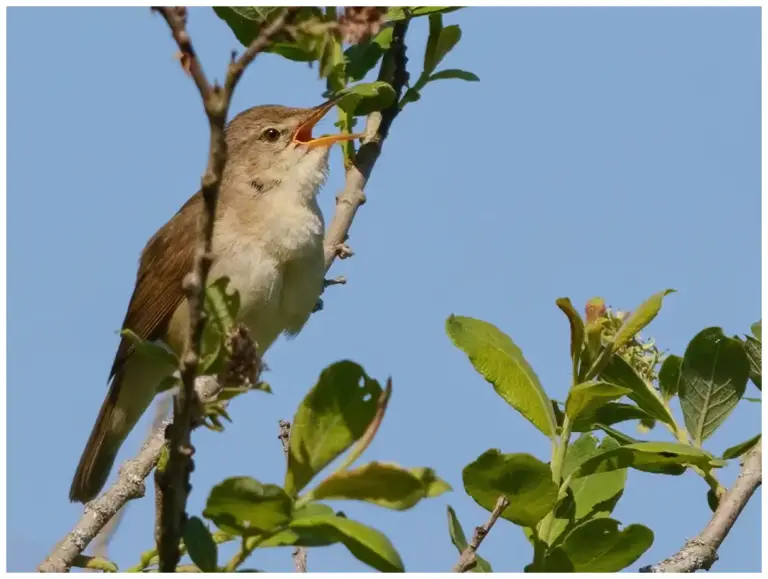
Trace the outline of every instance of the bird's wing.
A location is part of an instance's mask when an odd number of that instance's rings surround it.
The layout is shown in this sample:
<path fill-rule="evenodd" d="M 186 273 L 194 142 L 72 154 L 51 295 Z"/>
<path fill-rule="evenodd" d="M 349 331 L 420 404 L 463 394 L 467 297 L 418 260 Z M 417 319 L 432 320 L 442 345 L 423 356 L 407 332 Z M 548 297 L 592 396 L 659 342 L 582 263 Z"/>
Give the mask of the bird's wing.
<path fill-rule="evenodd" d="M 136 283 L 122 327 L 131 330 L 143 340 L 153 340 L 164 337 L 169 323 L 174 313 L 184 298 L 182 283 L 185 275 L 190 272 L 193 263 L 194 247 L 199 213 L 202 209 L 202 197 L 198 191 L 150 240 L 142 253 Z M 128 338 L 122 337 L 110 374 L 110 380 L 118 372 L 134 350 L 133 344 Z"/>

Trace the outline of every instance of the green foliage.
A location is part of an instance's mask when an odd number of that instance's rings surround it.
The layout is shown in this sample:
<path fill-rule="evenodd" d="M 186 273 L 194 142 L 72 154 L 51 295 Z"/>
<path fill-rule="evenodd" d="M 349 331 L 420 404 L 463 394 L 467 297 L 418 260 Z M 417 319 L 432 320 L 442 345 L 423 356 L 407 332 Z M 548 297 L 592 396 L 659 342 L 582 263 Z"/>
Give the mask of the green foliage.
<path fill-rule="evenodd" d="M 498 498 L 503 495 L 510 501 L 509 506 L 501 513 L 501 517 L 522 526 L 533 527 L 553 508 L 557 497 L 557 486 L 553 483 L 549 467 L 531 455 L 525 454 L 502 454 L 497 450 L 492 449 L 485 452 L 472 463 L 466 466 L 463 471 L 463 480 L 466 491 L 478 504 L 489 511 L 493 510 Z"/>
<path fill-rule="evenodd" d="M 504 454 L 491 449 L 463 469 L 465 491 L 480 505 L 491 511 L 500 495 L 511 501 L 501 517 L 520 525 L 533 546 L 533 561 L 525 571 L 564 572 L 617 572 L 634 563 L 653 544 L 653 532 L 642 525 L 633 524 L 621 529 L 621 523 L 609 517 L 623 495 L 629 468 L 656 474 L 680 475 L 690 468 L 708 483 L 707 501 L 714 510 L 724 490 L 714 474 L 729 459 L 743 455 L 760 442 L 760 435 L 727 450 L 719 459 L 700 445 L 722 423 L 743 394 L 748 376 L 760 385 L 759 326 L 744 340 L 726 338 L 718 328 L 705 329 L 690 342 L 684 357 L 661 354 L 652 341 L 643 341 L 638 334 L 659 314 L 664 296 L 674 290 L 656 293 L 629 316 L 612 313 L 598 297 L 588 302 L 585 321 L 566 297 L 555 302 L 569 320 L 572 380 L 564 406 L 551 399 L 512 339 L 488 322 L 450 315 L 445 329 L 456 346 L 466 353 L 475 368 L 507 402 L 553 439 L 553 456 L 549 466 L 526 454 Z M 619 423 L 637 419 L 645 432 L 657 421 L 667 427 L 676 441 L 640 441 L 614 428 Z M 453 511 L 448 511 L 451 540 L 460 549 L 467 541 Z M 679 395 L 685 418 L 685 428 L 676 421 L 668 403 Z M 571 433 L 583 433 L 572 442 Z M 603 431 L 602 441 L 593 433 Z"/>
<path fill-rule="evenodd" d="M 342 111 L 358 116 L 367 115 L 375 111 L 382 110 L 392 104 L 396 98 L 396 93 L 390 84 L 382 81 L 358 84 L 340 91 L 337 95 L 341 97 L 337 104 Z"/>
<path fill-rule="evenodd" d="M 249 477 L 233 477 L 225 480 L 213 488 L 207 500 L 203 515 L 212 521 L 225 532 L 241 536 L 256 535 L 270 531 L 290 521 L 294 502 L 281 487 L 274 485 L 265 485 Z"/>
<path fill-rule="evenodd" d="M 494 388 L 497 393 L 511 406 L 526 418 L 548 437 L 554 438 L 556 431 L 556 422 L 551 403 L 534 371 L 525 359 L 521 351 L 508 336 L 489 323 L 471 318 L 452 315 L 447 320 L 446 329 L 453 343 L 465 352 L 475 368 Z"/>
<path fill-rule="evenodd" d="M 437 477 L 432 469 L 408 470 L 397 465 L 373 462 L 354 469 L 335 473 L 316 486 L 311 495 L 316 499 L 352 499 L 364 501 L 395 510 L 408 510 L 425 497 L 436 497 L 451 489 L 447 483 Z"/>
<path fill-rule="evenodd" d="M 289 495 L 294 496 L 308 484 L 316 474 L 363 436 L 376 414 L 377 403 L 383 392 L 378 382 L 368 377 L 360 365 L 347 361 L 343 361 L 334 364 L 324 370 L 315 386 L 305 398 L 294 417 L 291 434 L 285 487 Z"/>
<path fill-rule="evenodd" d="M 217 568 L 217 561 L 218 553 L 216 544 L 209 530 L 200 518 L 196 517 L 191 517 L 185 522 L 183 530 L 183 540 L 189 554 L 194 564 L 203 572 L 216 572 Z"/>
<path fill-rule="evenodd" d="M 142 339 L 130 329 L 123 329 L 120 333 L 121 336 L 126 338 L 130 341 L 134 348 L 135 353 L 140 356 L 171 367 L 175 367 L 179 365 L 179 359 L 177 354 L 168 345 L 161 341 L 148 341 Z"/>
<path fill-rule="evenodd" d="M 700 446 L 724 421 L 744 394 L 750 370 L 749 360 L 742 344 L 736 339 L 726 337 L 720 328 L 713 327 L 703 330 L 693 338 L 686 349 L 680 371 L 679 396 L 686 426 L 695 444 Z"/>
<path fill-rule="evenodd" d="M 449 535 L 453 544 L 457 549 L 459 554 L 463 553 L 468 545 L 466 537 L 459 521 L 453 508 L 449 505 L 447 508 Z M 491 565 L 484 559 L 478 555 L 475 555 L 475 564 L 469 568 L 469 572 L 481 572 L 492 573 Z"/>
<path fill-rule="evenodd" d="M 745 454 L 761 441 L 761 434 L 757 434 L 757 435 L 742 443 L 735 445 L 727 449 L 723 452 L 722 459 L 727 460 L 737 458 Z"/>
<path fill-rule="evenodd" d="M 587 521 L 568 532 L 561 541 L 548 552 L 541 567 L 534 570 L 548 572 L 571 572 L 582 573 L 617 572 L 631 565 L 652 545 L 654 537 L 653 532 L 645 526 L 636 524 L 630 525 L 623 530 L 619 530 L 621 522 L 608 518 L 601 518 Z"/>

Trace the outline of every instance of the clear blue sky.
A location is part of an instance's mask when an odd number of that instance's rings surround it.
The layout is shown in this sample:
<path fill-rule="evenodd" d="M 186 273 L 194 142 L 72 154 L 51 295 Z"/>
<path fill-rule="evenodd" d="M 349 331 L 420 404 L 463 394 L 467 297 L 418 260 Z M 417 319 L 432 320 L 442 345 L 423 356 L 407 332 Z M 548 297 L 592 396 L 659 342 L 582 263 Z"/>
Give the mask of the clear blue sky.
<path fill-rule="evenodd" d="M 598 294 L 615 307 L 630 309 L 659 289 L 676 288 L 649 332 L 676 354 L 704 326 L 720 325 L 729 333 L 744 333 L 760 315 L 760 10 L 751 9 L 468 9 L 445 16 L 446 23 L 461 23 L 464 38 L 443 64 L 476 72 L 482 82 L 436 81 L 397 120 L 367 190 L 369 200 L 354 223 L 350 242 L 356 257 L 333 266 L 350 284 L 327 291 L 324 311 L 314 316 L 298 339 L 278 342 L 267 357 L 274 396 L 254 394 L 237 401 L 230 411 L 234 421 L 224 434 L 196 431 L 197 462 L 189 511 L 198 514 L 212 485 L 227 475 L 251 475 L 265 482 L 282 482 L 284 460 L 276 435 L 278 418 L 289 418 L 323 366 L 345 357 L 359 362 L 376 378 L 393 377 L 394 393 L 386 420 L 366 458 L 435 467 L 455 491 L 403 513 L 346 503 L 343 510 L 390 535 L 410 571 L 448 571 L 458 558 L 446 529 L 445 505 L 452 504 L 468 533 L 488 515 L 463 492 L 461 469 L 488 448 L 531 453 L 549 461 L 546 439 L 495 395 L 444 334 L 444 320 L 451 312 L 490 320 L 514 337 L 554 398 L 564 399 L 569 369 L 567 324 L 554 299 L 568 295 L 577 305 Z M 31 570 L 78 518 L 82 509 L 66 500 L 71 476 L 100 405 L 143 243 L 197 188 L 206 155 L 207 128 L 194 84 L 180 72 L 166 24 L 147 9 L 9 9 L 8 26 L 8 559 L 10 571 Z M 615 518 L 652 527 L 657 540 L 637 564 L 651 563 L 675 551 L 709 520 L 705 484 L 693 473 L 667 478 L 632 472 Z M 306 107 L 320 102 L 323 85 L 308 67 L 269 56 L 257 59 L 238 87 L 232 113 L 266 102 Z M 759 571 L 760 558 L 759 490 L 721 550 L 717 571 Z M 208 9 L 193 9 L 190 30 L 208 75 L 221 79 L 231 49 L 239 47 L 229 28 Z M 109 554 L 124 568 L 152 545 L 152 500 L 132 502 Z M 520 529 L 502 521 L 480 550 L 498 571 L 520 571 L 530 560 L 531 550 Z M 715 453 L 752 436 L 760 429 L 760 405 L 743 402 L 707 445 Z M 366 570 L 341 547 L 311 550 L 308 563 L 312 571 Z M 291 570 L 289 549 L 260 552 L 250 566 L 272 571 Z M 337 150 L 321 203 L 328 218 L 343 178 Z M 409 39 L 412 70 L 418 74 L 427 30 L 423 21 L 414 24 Z M 147 430 L 143 424 L 125 444 L 121 460 L 133 455 Z M 721 478 L 730 485 L 737 470 L 728 467 Z"/>

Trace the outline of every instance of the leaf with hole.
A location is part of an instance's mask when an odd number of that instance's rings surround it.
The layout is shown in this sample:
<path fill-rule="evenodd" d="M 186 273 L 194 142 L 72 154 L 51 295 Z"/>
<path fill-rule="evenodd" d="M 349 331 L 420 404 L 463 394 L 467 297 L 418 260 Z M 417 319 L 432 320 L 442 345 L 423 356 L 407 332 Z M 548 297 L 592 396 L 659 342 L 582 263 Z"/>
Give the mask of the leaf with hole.
<path fill-rule="evenodd" d="M 347 499 L 364 501 L 395 510 L 407 510 L 424 498 L 438 496 L 449 490 L 450 486 L 436 475 L 432 469 L 425 468 L 409 470 L 394 464 L 373 462 L 354 469 L 334 473 L 319 484 L 312 492 L 312 496 L 318 500 L 324 499 L 333 500 Z"/>
<path fill-rule="evenodd" d="M 188 553 L 194 564 L 203 572 L 216 572 L 217 568 L 217 547 L 209 530 L 200 518 L 193 516 L 184 522 L 183 533 L 183 539 Z"/>
<path fill-rule="evenodd" d="M 499 497 L 504 495 L 511 504 L 501 513 L 501 517 L 522 526 L 533 527 L 554 507 L 557 498 L 558 488 L 552 480 L 552 474 L 548 465 L 527 454 L 503 454 L 491 448 L 463 469 L 463 480 L 466 492 L 482 507 L 492 512 Z"/>
<path fill-rule="evenodd" d="M 630 389 L 605 382 L 595 381 L 590 381 L 573 386 L 570 391 L 566 403 L 566 415 L 573 420 L 582 415 L 587 415 L 594 412 L 605 403 L 614 401 L 631 392 Z"/>
<path fill-rule="evenodd" d="M 291 518 L 293 502 L 282 488 L 271 484 L 263 484 L 250 477 L 232 477 L 225 480 L 213 488 L 207 500 L 203 516 L 214 522 L 219 528 L 228 533 L 241 536 L 254 535 L 270 531 L 288 522 Z"/>
<path fill-rule="evenodd" d="M 743 346 L 738 340 L 726 337 L 721 328 L 711 327 L 701 331 L 693 338 L 686 349 L 681 368 L 678 394 L 684 417 L 686 427 L 696 445 L 701 445 L 724 421 L 744 394 L 750 370 L 749 360 Z"/>
<path fill-rule="evenodd" d="M 511 406 L 531 422 L 548 437 L 554 438 L 556 434 L 556 422 L 551 402 L 534 371 L 525 359 L 521 351 L 509 337 L 493 325 L 483 321 L 467 317 L 451 315 L 446 322 L 447 333 L 455 345 L 466 353 L 475 368 L 494 388 L 497 393 Z"/>
<path fill-rule="evenodd" d="M 653 532 L 643 525 L 633 524 L 620 531 L 621 522 L 608 518 L 602 518 L 587 521 L 568 532 L 559 546 L 546 554 L 542 571 L 551 572 L 569 572 L 584 573 L 617 572 L 631 565 L 652 546 L 654 538 Z"/>
<path fill-rule="evenodd" d="M 654 319 L 662 307 L 663 298 L 667 295 L 676 291 L 673 289 L 667 289 L 652 296 L 642 304 L 624 321 L 622 325 L 616 333 L 613 342 L 613 352 L 616 352 L 628 343 Z"/>
<path fill-rule="evenodd" d="M 761 441 L 761 434 L 758 434 L 746 441 L 733 446 L 724 451 L 722 457 L 725 460 L 733 459 L 744 455 Z"/>
<path fill-rule="evenodd" d="M 285 484 L 286 491 L 293 497 L 309 483 L 316 474 L 347 449 L 363 435 L 376 414 L 377 403 L 383 392 L 379 383 L 368 376 L 360 365 L 350 361 L 342 361 L 331 365 L 322 372 L 317 383 L 304 399 L 293 420 Z"/>
<path fill-rule="evenodd" d="M 466 550 L 468 543 L 461 525 L 453 508 L 447 505 L 448 527 L 452 544 L 456 547 L 459 554 L 461 554 Z M 472 572 L 482 572 L 489 573 L 493 572 L 489 563 L 479 555 L 475 554 L 475 564 L 468 569 Z"/>
<path fill-rule="evenodd" d="M 359 522 L 348 519 L 344 517 L 328 515 L 317 515 L 293 520 L 290 525 L 291 530 L 305 530 L 309 529 L 321 536 L 326 537 L 330 540 L 343 543 L 347 548 L 357 559 L 379 571 L 386 572 L 404 572 L 404 568 L 401 558 L 387 537 L 380 532 Z"/>

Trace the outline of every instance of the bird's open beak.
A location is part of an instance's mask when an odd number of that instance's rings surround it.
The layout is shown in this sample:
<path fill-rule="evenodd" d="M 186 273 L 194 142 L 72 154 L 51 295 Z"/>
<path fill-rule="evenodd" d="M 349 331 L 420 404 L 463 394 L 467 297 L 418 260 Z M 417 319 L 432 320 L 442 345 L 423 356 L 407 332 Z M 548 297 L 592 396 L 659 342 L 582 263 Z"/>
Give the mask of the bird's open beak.
<path fill-rule="evenodd" d="M 332 135 L 325 135 L 315 138 L 312 135 L 312 128 L 338 103 L 339 97 L 336 97 L 314 108 L 306 119 L 299 127 L 293 137 L 293 142 L 311 148 L 322 146 L 330 146 L 337 142 L 353 140 L 362 137 L 362 134 L 351 134 L 347 133 Z"/>

